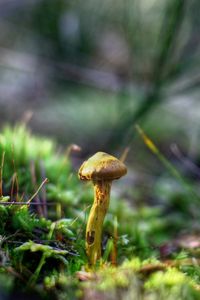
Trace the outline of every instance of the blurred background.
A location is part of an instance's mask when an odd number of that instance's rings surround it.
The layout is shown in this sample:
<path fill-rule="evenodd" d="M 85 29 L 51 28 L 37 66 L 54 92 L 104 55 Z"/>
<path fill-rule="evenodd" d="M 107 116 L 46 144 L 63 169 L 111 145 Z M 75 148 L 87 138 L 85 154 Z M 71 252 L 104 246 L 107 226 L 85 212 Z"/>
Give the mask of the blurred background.
<path fill-rule="evenodd" d="M 122 262 L 126 257 L 136 258 L 138 253 L 141 258 L 154 257 L 163 258 L 170 257 L 178 259 L 191 257 L 193 268 L 181 269 L 192 276 L 185 284 L 195 283 L 195 289 L 199 288 L 200 276 L 199 268 L 200 202 L 200 0 L 22 0 L 0 0 L 0 133 L 8 123 L 12 126 L 24 121 L 34 134 L 44 137 L 44 141 L 30 139 L 24 128 L 14 131 L 14 147 L 9 147 L 13 140 L 12 130 L 5 130 L 4 137 L 0 134 L 0 199 L 1 195 L 1 176 L 3 172 L 4 195 L 11 195 L 11 199 L 30 199 L 33 194 L 39 215 L 62 221 L 60 226 L 66 227 L 67 233 L 56 233 L 57 227 L 48 225 L 49 233 L 46 225 L 28 225 L 29 215 L 20 210 L 2 211 L 0 246 L 8 240 L 0 252 L 0 266 L 18 278 L 37 278 L 43 266 L 42 257 L 37 269 L 29 266 L 33 260 L 23 267 L 21 257 L 18 270 L 13 248 L 21 241 L 45 239 L 44 243 L 52 242 L 53 247 L 64 243 L 69 240 L 69 254 L 74 255 L 66 274 L 80 270 L 84 262 L 82 232 L 92 197 L 92 188 L 78 181 L 77 170 L 85 159 L 100 150 L 124 158 L 128 169 L 127 175 L 113 184 L 110 212 L 106 220 L 103 244 L 108 259 L 110 246 L 114 245 Z M 46 290 L 53 294 L 53 286 L 58 287 L 60 293 L 66 282 L 66 289 L 71 290 L 70 281 L 55 281 L 57 271 L 53 269 L 52 280 L 45 268 Z M 180 252 L 175 256 L 177 236 L 185 233 L 196 234 L 191 240 L 183 238 L 183 249 L 196 248 L 198 252 Z M 51 143 L 45 143 L 45 136 L 57 141 L 59 151 L 54 154 Z M 50 183 L 38 193 L 33 193 L 47 176 Z M 126 285 L 123 275 L 119 295 Z M 173 286 L 174 281 L 166 278 L 167 286 Z M 177 284 L 184 284 L 179 273 Z M 0 275 L 0 300 L 3 282 Z M 60 150 L 65 153 L 65 159 L 59 157 Z M 69 156 L 73 168 L 72 172 L 67 160 Z M 18 198 L 18 184 L 22 195 Z M 139 289 L 143 291 L 143 286 L 139 280 Z M 36 290 L 41 291 L 41 280 Z M 56 204 L 47 210 L 47 204 Z M 60 294 L 63 300 L 69 294 Z M 186 295 L 185 288 L 180 295 Z M 30 279 L 28 285 L 33 288 Z M 8 249 L 12 250 L 10 258 Z M 72 291 L 76 288 L 73 282 Z M 53 233 L 55 228 L 55 244 Z M 19 284 L 16 288 L 19 293 Z"/>
<path fill-rule="evenodd" d="M 13 124 L 22 120 L 29 120 L 29 127 L 38 134 L 50 136 L 65 146 L 75 143 L 82 147 L 82 157 L 99 150 L 121 154 L 126 147 L 131 147 L 127 159 L 142 175 L 159 174 L 159 163 L 145 147 L 134 127 L 137 122 L 158 145 L 163 153 L 176 162 L 186 158 L 198 163 L 200 150 L 200 103 L 199 99 L 200 93 L 199 45 L 200 35 L 200 0 L 101 0 L 74 1 L 58 0 L 0 0 L 0 126 L 3 127 L 7 122 Z M 182 168 L 189 167 L 181 163 Z"/>

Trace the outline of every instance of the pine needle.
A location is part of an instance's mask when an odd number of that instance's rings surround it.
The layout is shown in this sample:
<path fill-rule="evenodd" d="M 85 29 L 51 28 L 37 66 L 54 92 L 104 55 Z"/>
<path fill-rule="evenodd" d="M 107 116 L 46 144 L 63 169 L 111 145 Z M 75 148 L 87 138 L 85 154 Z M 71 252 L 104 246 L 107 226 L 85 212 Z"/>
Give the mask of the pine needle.
<path fill-rule="evenodd" d="M 181 174 L 167 158 L 163 155 L 155 144 L 147 135 L 139 125 L 137 124 L 135 127 L 140 136 L 143 140 L 148 149 L 158 158 L 168 171 L 170 173 L 177 179 L 189 194 L 193 196 L 196 200 L 200 201 L 199 195 L 197 194 L 186 180 Z"/>

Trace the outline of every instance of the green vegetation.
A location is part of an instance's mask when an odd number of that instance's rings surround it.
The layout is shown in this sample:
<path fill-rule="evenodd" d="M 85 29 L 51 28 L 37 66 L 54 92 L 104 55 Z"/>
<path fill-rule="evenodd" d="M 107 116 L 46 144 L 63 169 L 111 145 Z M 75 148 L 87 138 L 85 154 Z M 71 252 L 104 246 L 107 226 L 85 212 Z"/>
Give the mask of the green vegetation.
<path fill-rule="evenodd" d="M 197 221 L 200 213 L 196 213 L 198 205 L 198 197 L 193 203 L 187 199 L 192 197 L 190 191 L 196 187 L 189 181 L 185 189 L 182 174 L 179 179 L 173 176 L 169 178 L 177 188 L 168 191 L 162 177 L 158 180 L 157 187 L 152 191 L 152 195 L 160 195 L 169 201 L 162 206 L 150 207 L 144 204 L 136 208 L 124 199 L 116 199 L 112 196 L 110 207 L 104 223 L 103 245 L 103 253 L 102 258 L 93 270 L 89 270 L 85 249 L 85 232 L 86 222 L 93 197 L 91 185 L 83 184 L 79 181 L 70 161 L 70 147 L 62 153 L 58 152 L 56 144 L 50 140 L 39 137 L 32 136 L 23 124 L 14 128 L 6 127 L 0 135 L 0 154 L 2 158 L 0 183 L 2 187 L 0 191 L 0 288 L 3 297 L 19 291 L 36 295 L 37 299 L 92 299 L 97 295 L 102 299 L 200 299 L 199 245 L 193 246 L 194 242 L 198 242 L 197 234 L 200 227 L 197 223 L 194 231 L 194 225 Z M 186 229 L 191 239 L 193 233 L 193 242 L 187 243 L 187 237 L 181 235 L 181 231 Z M 117 260 L 117 266 L 113 266 L 113 254 Z M 171 164 L 168 172 L 175 170 Z M 179 234 L 182 238 L 174 240 Z M 149 139 L 150 148 L 156 150 L 152 146 Z M 160 158 L 165 159 L 159 151 Z"/>

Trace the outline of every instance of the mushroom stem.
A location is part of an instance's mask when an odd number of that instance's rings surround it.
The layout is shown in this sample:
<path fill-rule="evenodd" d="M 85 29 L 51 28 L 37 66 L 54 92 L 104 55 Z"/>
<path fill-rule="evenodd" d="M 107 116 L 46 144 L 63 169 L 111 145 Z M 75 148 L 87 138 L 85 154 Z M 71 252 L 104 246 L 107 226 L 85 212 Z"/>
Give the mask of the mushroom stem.
<path fill-rule="evenodd" d="M 94 202 L 91 208 L 86 229 L 86 251 L 89 261 L 90 265 L 94 265 L 99 258 L 100 260 L 101 254 L 101 242 L 103 222 L 109 206 L 110 193 L 111 185 L 112 181 L 97 180 L 99 181 L 93 181 L 94 187 Z"/>

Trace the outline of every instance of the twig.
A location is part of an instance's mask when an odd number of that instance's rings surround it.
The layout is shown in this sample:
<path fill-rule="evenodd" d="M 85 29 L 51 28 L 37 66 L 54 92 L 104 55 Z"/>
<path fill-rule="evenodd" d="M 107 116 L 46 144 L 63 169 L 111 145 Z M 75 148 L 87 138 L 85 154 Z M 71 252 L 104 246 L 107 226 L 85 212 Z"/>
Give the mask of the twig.
<path fill-rule="evenodd" d="M 46 184 L 48 182 L 48 178 L 45 178 L 45 179 L 40 185 L 37 190 L 27 202 L 27 204 L 30 204 L 31 202 L 35 197 L 41 189 L 45 183 Z"/>
<path fill-rule="evenodd" d="M 34 188 L 36 188 L 36 178 L 35 169 L 35 165 L 34 161 L 31 161 L 30 167 L 31 173 L 31 177 Z M 43 216 L 43 213 L 42 206 L 40 205 L 37 206 L 37 211 L 39 216 Z M 38 193 L 36 193 L 34 198 L 35 198 L 36 203 L 40 203 L 40 199 L 39 198 Z"/>
<path fill-rule="evenodd" d="M 17 202 L 11 201 L 13 202 L 9 201 L 0 201 L 0 205 L 33 205 L 35 206 L 42 205 L 42 202 L 37 203 L 35 202 L 28 202 L 30 203 L 23 201 Z M 46 204 L 49 206 L 57 205 L 57 202 L 51 202 Z"/>
<path fill-rule="evenodd" d="M 120 158 L 120 161 L 125 162 L 125 161 L 130 150 L 130 147 L 126 147 L 123 152 Z"/>
<path fill-rule="evenodd" d="M 14 192 L 16 177 L 16 172 L 15 172 L 12 177 L 12 182 L 11 186 L 10 197 L 11 201 L 13 201 L 14 197 L 13 198 L 14 194 Z"/>
<path fill-rule="evenodd" d="M 42 204 L 43 209 L 43 213 L 44 217 L 48 218 L 47 217 L 48 213 L 47 209 L 47 205 L 46 190 L 45 186 L 43 186 L 41 190 L 42 197 L 41 201 L 42 199 L 43 206 Z M 44 165 L 42 161 L 40 161 L 40 171 L 42 179 L 43 180 L 44 180 L 46 176 L 45 177 L 46 173 L 45 175 L 45 169 Z"/>

